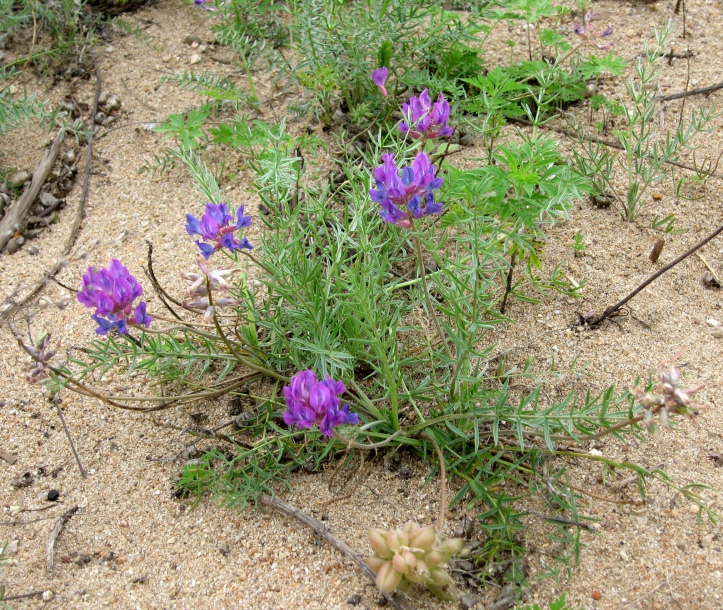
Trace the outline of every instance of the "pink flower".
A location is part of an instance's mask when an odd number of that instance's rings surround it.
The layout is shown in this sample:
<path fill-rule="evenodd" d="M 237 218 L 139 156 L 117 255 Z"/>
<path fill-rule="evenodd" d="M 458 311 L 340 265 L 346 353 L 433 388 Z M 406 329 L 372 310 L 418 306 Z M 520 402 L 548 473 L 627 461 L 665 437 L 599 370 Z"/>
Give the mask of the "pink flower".
<path fill-rule="evenodd" d="M 375 70 L 372 74 L 372 79 L 375 84 L 379 87 L 384 97 L 387 97 L 388 95 L 387 89 L 385 88 L 385 84 L 388 77 L 388 70 L 386 67 L 382 67 Z"/>

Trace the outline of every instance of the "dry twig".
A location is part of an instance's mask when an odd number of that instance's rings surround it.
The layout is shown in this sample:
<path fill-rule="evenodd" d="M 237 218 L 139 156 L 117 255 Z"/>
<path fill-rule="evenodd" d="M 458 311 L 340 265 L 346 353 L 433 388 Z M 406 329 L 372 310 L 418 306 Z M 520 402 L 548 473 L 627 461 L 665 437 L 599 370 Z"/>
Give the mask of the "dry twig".
<path fill-rule="evenodd" d="M 74 506 L 59 518 L 50 536 L 46 549 L 46 565 L 48 576 L 52 576 L 54 565 L 54 547 L 57 539 L 65 525 L 79 509 L 79 506 Z"/>
<path fill-rule="evenodd" d="M 296 519 L 308 527 L 325 540 L 334 548 L 351 560 L 372 582 L 376 583 L 376 576 L 372 569 L 363 562 L 361 555 L 351 547 L 328 530 L 325 525 L 292 505 L 270 495 L 262 494 L 259 499 L 262 504 Z M 397 610 L 406 610 L 406 606 L 399 600 L 397 596 L 382 592 L 387 601 Z"/>

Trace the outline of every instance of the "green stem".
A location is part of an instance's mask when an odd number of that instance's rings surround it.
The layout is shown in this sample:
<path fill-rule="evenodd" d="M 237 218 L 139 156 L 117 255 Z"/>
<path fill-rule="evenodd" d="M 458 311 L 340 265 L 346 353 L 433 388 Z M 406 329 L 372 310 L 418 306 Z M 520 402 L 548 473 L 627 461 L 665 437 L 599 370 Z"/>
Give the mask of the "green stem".
<path fill-rule="evenodd" d="M 441 341 L 450 360 L 455 359 L 449 347 L 433 306 L 428 288 L 426 273 L 424 267 L 423 257 L 421 243 L 416 234 L 412 234 L 415 245 L 418 265 L 423 287 L 429 315 L 433 322 L 440 341 Z M 412 229 L 415 227 L 412 223 Z"/>

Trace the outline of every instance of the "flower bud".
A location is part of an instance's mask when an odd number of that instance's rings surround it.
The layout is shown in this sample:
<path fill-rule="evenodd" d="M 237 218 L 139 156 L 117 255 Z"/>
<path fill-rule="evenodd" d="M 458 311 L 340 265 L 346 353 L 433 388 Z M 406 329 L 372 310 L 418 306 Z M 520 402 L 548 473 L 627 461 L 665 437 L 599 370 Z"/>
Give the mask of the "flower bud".
<path fill-rule="evenodd" d="M 663 407 L 658 412 L 660 426 L 666 429 L 670 429 L 669 414 L 667 408 Z"/>
<path fill-rule="evenodd" d="M 410 540 L 410 546 L 416 549 L 421 549 L 425 551 L 430 551 L 435 543 L 437 539 L 435 528 L 432 526 L 428 526 L 418 531 Z"/>
<path fill-rule="evenodd" d="M 390 559 L 393 554 L 387 543 L 387 536 L 389 532 L 382 529 L 370 529 L 367 533 L 368 538 L 372 547 L 379 557 L 386 559 Z"/>
<path fill-rule="evenodd" d="M 394 591 L 400 583 L 402 579 L 402 574 L 396 571 L 393 566 L 392 560 L 388 560 L 382 565 L 377 574 L 376 583 L 378 588 L 383 592 L 390 593 Z"/>
<path fill-rule="evenodd" d="M 688 407 L 690 403 L 690 397 L 682 390 L 676 387 L 673 393 L 673 398 L 677 404 L 684 407 Z"/>

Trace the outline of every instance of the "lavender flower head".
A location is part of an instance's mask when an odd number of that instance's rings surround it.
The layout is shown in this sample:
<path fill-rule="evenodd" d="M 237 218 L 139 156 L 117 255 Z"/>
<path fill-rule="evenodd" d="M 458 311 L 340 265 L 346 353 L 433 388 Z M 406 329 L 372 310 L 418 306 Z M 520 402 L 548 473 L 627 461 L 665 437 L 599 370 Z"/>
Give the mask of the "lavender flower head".
<path fill-rule="evenodd" d="M 239 240 L 233 234 L 241 228 L 251 226 L 251 216 L 244 216 L 244 205 L 239 206 L 235 223 L 225 204 L 219 204 L 207 203 L 203 214 L 200 220 L 190 214 L 186 215 L 186 230 L 190 236 L 199 235 L 203 241 L 195 240 L 204 258 L 208 260 L 215 251 L 225 248 L 232 252 L 236 250 L 254 248 L 245 236 Z"/>
<path fill-rule="evenodd" d="M 338 425 L 359 424 L 358 414 L 349 412 L 349 404 L 342 405 L 339 396 L 346 391 L 345 385 L 340 381 L 336 381 L 328 375 L 324 380 L 319 381 L 312 370 L 303 370 L 290 379 L 290 385 L 283 388 L 288 410 L 283 413 L 284 422 L 289 426 L 296 425 L 300 428 L 305 428 L 309 429 L 318 424 L 324 437 L 330 437 L 333 432 L 333 428 Z"/>
<path fill-rule="evenodd" d="M 95 312 L 91 317 L 98 323 L 97 334 L 107 335 L 110 330 L 116 329 L 120 335 L 128 332 L 127 324 L 149 327 L 152 320 L 146 313 L 146 303 L 142 301 L 133 309 L 133 302 L 143 294 L 143 289 L 122 263 L 116 259 L 112 259 L 108 269 L 99 269 L 91 266 L 82 278 L 81 290 L 77 294 L 78 301 L 89 308 L 95 308 Z"/>
<path fill-rule="evenodd" d="M 49 364 L 50 359 L 55 355 L 57 350 L 48 349 L 49 347 L 51 335 L 49 333 L 45 333 L 35 340 L 35 345 L 29 345 L 22 342 L 22 346 L 29 355 L 29 361 L 27 366 L 28 372 L 27 381 L 32 384 L 40 383 L 47 379 L 50 375 Z"/>
<path fill-rule="evenodd" d="M 660 425 L 665 428 L 669 428 L 669 416 L 670 412 L 689 417 L 698 416 L 703 407 L 693 402 L 694 395 L 702 389 L 703 385 L 692 386 L 685 388 L 680 388 L 681 377 L 674 360 L 670 363 L 661 365 L 659 382 L 657 386 L 648 392 L 636 385 L 629 388 L 631 394 L 645 409 L 643 416 L 643 422 L 650 433 L 657 436 L 658 432 L 652 415 L 657 414 Z"/>
<path fill-rule="evenodd" d="M 388 75 L 388 70 L 386 67 L 382 67 L 375 70 L 372 74 L 372 80 L 380 89 L 383 97 L 387 97 L 388 93 L 385 85 Z"/>
<path fill-rule="evenodd" d="M 377 189 L 369 189 L 371 199 L 381 205 L 380 214 L 385 222 L 407 228 L 411 227 L 411 218 L 419 218 L 431 214 L 441 214 L 442 205 L 434 201 L 434 191 L 442 187 L 443 179 L 435 176 L 436 167 L 431 162 L 427 154 L 419 151 L 411 166 L 402 168 L 401 173 L 395 163 L 393 154 L 386 154 L 382 156 L 384 163 L 373 170 Z"/>
<path fill-rule="evenodd" d="M 405 116 L 406 120 L 399 122 L 399 132 L 408 133 L 414 140 L 422 137 L 429 139 L 448 137 L 453 134 L 453 128 L 446 125 L 450 115 L 450 105 L 441 92 L 433 105 L 427 88 L 417 97 L 412 97 L 409 102 L 402 105 L 402 111 Z"/>
<path fill-rule="evenodd" d="M 592 22 L 599 16 L 599 13 L 594 13 L 590 10 L 585 15 L 583 25 L 574 24 L 573 30 L 575 34 L 579 35 L 588 45 L 593 46 L 600 50 L 611 48 L 613 44 L 612 42 L 604 43 L 595 41 L 594 38 L 605 38 L 611 35 L 613 31 L 613 25 L 610 24 L 601 32 L 596 31 L 595 26 Z"/>
<path fill-rule="evenodd" d="M 216 9 L 212 7 L 205 5 L 212 3 L 213 0 L 194 0 L 194 5 L 203 9 L 210 12 L 214 12 Z"/>

